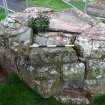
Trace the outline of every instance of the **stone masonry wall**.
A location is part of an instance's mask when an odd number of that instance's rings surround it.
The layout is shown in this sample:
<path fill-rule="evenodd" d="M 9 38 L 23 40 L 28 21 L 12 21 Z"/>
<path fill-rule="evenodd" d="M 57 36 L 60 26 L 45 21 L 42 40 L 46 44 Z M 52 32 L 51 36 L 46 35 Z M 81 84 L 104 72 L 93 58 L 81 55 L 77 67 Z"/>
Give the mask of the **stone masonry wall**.
<path fill-rule="evenodd" d="M 72 101 L 78 103 L 89 104 L 92 96 L 100 95 L 105 94 L 105 53 L 105 25 L 98 20 L 94 19 L 93 18 L 82 13 L 78 10 L 71 9 L 60 12 L 55 12 L 47 8 L 33 7 L 27 9 L 21 13 L 16 13 L 12 15 L 0 23 L 0 64 L 4 70 L 12 70 L 34 90 L 37 90 L 38 93 L 45 98 L 52 96 L 58 100 L 62 102 L 67 102 Z M 34 43 L 31 43 L 32 37 L 32 31 L 27 25 L 27 21 L 32 17 L 36 18 L 39 12 L 41 12 L 49 17 L 50 21 L 49 31 L 45 33 L 39 33 L 35 39 L 34 37 Z M 61 48 L 63 47 L 49 48 L 35 48 L 34 45 L 69 45 L 74 44 L 74 47 L 69 47 Z"/>

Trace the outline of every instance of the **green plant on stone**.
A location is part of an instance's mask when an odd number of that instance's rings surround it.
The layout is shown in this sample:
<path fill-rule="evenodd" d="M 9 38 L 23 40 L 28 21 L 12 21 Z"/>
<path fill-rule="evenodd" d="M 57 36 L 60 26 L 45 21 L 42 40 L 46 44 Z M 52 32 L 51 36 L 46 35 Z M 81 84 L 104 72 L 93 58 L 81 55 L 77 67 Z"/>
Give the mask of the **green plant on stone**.
<path fill-rule="evenodd" d="M 28 26 L 32 29 L 33 33 L 32 31 L 31 42 L 31 44 L 33 44 L 35 39 L 39 32 L 46 32 L 48 30 L 49 26 L 49 20 L 48 16 L 47 16 L 40 14 L 39 15 L 37 18 L 31 18 L 28 22 Z"/>
<path fill-rule="evenodd" d="M 32 31 L 33 29 L 33 33 L 38 34 L 38 32 L 46 32 L 48 30 L 49 26 L 49 20 L 48 16 L 47 16 L 40 14 L 39 15 L 37 18 L 31 18 L 28 23 L 28 26 L 31 27 Z"/>

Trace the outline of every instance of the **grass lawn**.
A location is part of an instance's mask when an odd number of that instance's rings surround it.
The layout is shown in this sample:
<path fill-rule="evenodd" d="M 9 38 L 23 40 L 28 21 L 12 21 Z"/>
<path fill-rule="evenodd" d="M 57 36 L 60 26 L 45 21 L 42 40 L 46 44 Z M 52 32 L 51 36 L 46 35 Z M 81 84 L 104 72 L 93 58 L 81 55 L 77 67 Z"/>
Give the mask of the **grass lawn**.
<path fill-rule="evenodd" d="M 3 9 L 1 7 L 0 10 L 0 20 L 4 18 L 5 18 L 5 14 Z"/>
<path fill-rule="evenodd" d="M 72 7 L 66 4 L 60 0 L 31 0 L 33 4 L 41 6 L 43 6 L 51 8 L 57 11 L 61 10 Z"/>
<path fill-rule="evenodd" d="M 83 0 L 76 0 L 78 1 L 74 1 L 70 2 L 71 4 L 83 11 L 84 7 L 84 5 Z"/>
<path fill-rule="evenodd" d="M 58 102 L 54 99 L 53 98 L 45 99 L 44 99 L 36 93 L 32 91 L 28 86 L 27 88 L 27 85 L 21 81 L 15 76 L 12 76 L 8 78 L 5 82 L 1 83 L 0 84 L 0 105 L 73 105 L 71 104 L 62 104 Z M 103 96 L 95 98 L 94 102 L 89 105 L 105 105 L 105 96 Z"/>
<path fill-rule="evenodd" d="M 21 81 L 15 76 L 12 76 L 8 78 L 6 82 L 0 84 L 0 105 L 64 105 L 60 103 L 55 100 L 56 99 L 51 98 L 47 99 L 43 99 L 41 96 L 34 92 L 28 87 L 27 86 L 26 84 Z"/>
<path fill-rule="evenodd" d="M 67 4 L 66 4 L 61 0 L 31 0 L 32 2 L 32 4 L 39 5 L 39 6 L 43 6 L 51 8 L 57 11 L 63 10 L 64 9 L 71 8 L 71 6 Z M 71 4 L 82 10 L 83 10 L 83 4 L 82 0 L 78 1 L 70 2 Z"/>

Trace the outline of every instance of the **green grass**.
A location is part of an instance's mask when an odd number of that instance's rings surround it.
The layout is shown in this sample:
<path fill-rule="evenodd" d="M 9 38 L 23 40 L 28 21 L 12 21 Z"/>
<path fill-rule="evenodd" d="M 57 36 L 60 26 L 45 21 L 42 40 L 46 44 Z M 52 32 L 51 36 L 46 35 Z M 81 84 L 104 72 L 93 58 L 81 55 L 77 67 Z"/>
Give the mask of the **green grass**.
<path fill-rule="evenodd" d="M 28 87 L 27 86 L 27 85 L 18 79 L 17 76 L 11 76 L 5 81 L 6 82 L 0 83 L 0 105 L 72 105 L 70 104 L 62 104 L 59 102 L 58 102 L 53 98 L 52 97 L 48 99 L 44 99 L 39 95 L 35 92 L 34 92 Z M 90 104 L 93 105 L 105 105 L 105 96 L 100 96 L 102 97 L 97 97 L 95 98 L 93 103 Z"/>
<path fill-rule="evenodd" d="M 93 102 L 93 103 L 90 104 L 93 105 L 105 105 L 105 95 L 97 97 L 96 97 Z"/>
<path fill-rule="evenodd" d="M 64 105 L 58 102 L 53 98 L 45 99 L 43 98 L 35 92 L 33 92 L 29 87 L 28 88 L 26 84 L 21 81 L 15 76 L 12 76 L 8 78 L 6 82 L 0 84 L 0 105 Z"/>
<path fill-rule="evenodd" d="M 74 1 L 70 2 L 70 3 L 79 9 L 83 11 L 84 7 L 84 5 L 83 0 L 78 0 L 80 1 Z"/>
<path fill-rule="evenodd" d="M 32 3 L 36 5 L 48 7 L 53 9 L 54 10 L 58 11 L 61 10 L 68 8 L 70 8 L 72 7 L 66 4 L 60 0 L 32 0 Z"/>
<path fill-rule="evenodd" d="M 0 20 L 4 19 L 5 17 L 4 9 L 0 8 Z"/>
<path fill-rule="evenodd" d="M 73 7 L 69 5 L 64 3 L 62 0 L 31 0 L 33 4 L 41 6 L 43 6 L 51 8 L 54 10 L 58 11 L 62 10 Z M 83 10 L 83 4 L 82 0 L 78 1 L 70 2 L 71 4 L 82 10 Z"/>

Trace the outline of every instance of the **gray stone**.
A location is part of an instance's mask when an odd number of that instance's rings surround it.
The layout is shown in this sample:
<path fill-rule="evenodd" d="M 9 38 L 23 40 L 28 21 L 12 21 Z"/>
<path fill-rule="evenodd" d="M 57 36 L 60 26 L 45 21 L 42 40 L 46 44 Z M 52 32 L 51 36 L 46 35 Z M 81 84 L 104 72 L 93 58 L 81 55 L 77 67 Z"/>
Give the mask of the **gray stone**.
<path fill-rule="evenodd" d="M 55 94 L 55 98 L 59 101 L 61 101 L 63 103 L 71 102 L 72 100 L 73 103 L 82 104 L 89 104 L 90 102 L 88 98 L 87 97 L 87 96 L 91 97 L 87 91 L 83 90 L 83 81 L 75 80 L 70 80 L 72 81 L 68 80 L 70 81 L 64 81 L 61 86 L 63 87 L 56 93 L 58 94 Z"/>
<path fill-rule="evenodd" d="M 84 78 L 85 71 L 85 67 L 83 63 L 71 63 L 63 65 L 63 79 L 66 80 L 83 80 Z"/>
<path fill-rule="evenodd" d="M 93 60 L 89 60 L 89 66 L 90 70 L 87 77 L 86 84 L 90 92 L 94 95 L 96 95 L 105 94 L 105 59 L 95 59 Z"/>
<path fill-rule="evenodd" d="M 47 12 L 45 13 L 52 12 L 53 12 L 53 10 L 49 8 L 41 7 L 31 7 L 24 10 L 25 13 L 40 13 L 38 12 L 42 13 Z"/>
<path fill-rule="evenodd" d="M 80 11 L 76 9 L 70 9 L 63 11 L 64 12 L 50 14 L 49 16 L 50 18 L 50 24 L 49 29 L 53 31 L 57 31 L 70 32 L 80 33 L 85 30 L 91 27 L 91 23 L 94 24 L 92 23 L 94 22 L 90 22 L 94 20 L 90 17 L 86 15 L 85 15 Z M 85 20 L 87 19 L 88 21 Z"/>
<path fill-rule="evenodd" d="M 75 39 L 75 35 L 73 36 L 72 34 L 68 34 L 60 32 L 47 32 L 45 33 L 39 33 L 37 37 L 36 35 L 35 41 L 37 44 L 44 45 L 67 45 L 72 44 L 73 40 L 74 37 Z"/>
<path fill-rule="evenodd" d="M 94 0 L 90 2 L 88 6 L 88 14 L 98 17 L 105 18 L 105 1 L 103 0 Z"/>
<path fill-rule="evenodd" d="M 75 42 L 75 45 L 78 46 L 79 46 L 80 51 L 81 55 L 85 58 L 90 58 L 88 57 L 93 58 L 100 58 L 104 57 L 105 47 L 104 49 L 105 44 L 104 46 L 105 34 L 105 24 L 101 23 L 100 23 L 96 25 L 82 34 L 82 35 L 79 36 Z"/>

